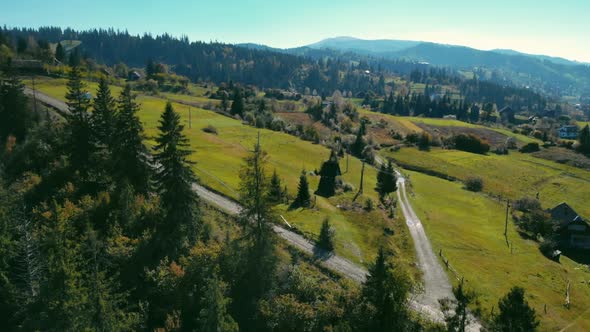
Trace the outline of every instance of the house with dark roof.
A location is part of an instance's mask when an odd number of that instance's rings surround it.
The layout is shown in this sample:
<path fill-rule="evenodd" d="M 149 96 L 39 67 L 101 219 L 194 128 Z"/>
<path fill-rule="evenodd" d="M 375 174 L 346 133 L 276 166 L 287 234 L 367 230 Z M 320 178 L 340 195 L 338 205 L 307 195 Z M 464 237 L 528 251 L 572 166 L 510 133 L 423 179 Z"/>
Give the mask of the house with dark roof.
<path fill-rule="evenodd" d="M 558 133 L 560 138 L 565 139 L 575 139 L 578 137 L 579 129 L 576 125 L 565 125 L 558 129 Z"/>
<path fill-rule="evenodd" d="M 556 223 L 555 230 L 559 237 L 560 246 L 563 248 L 578 249 L 590 249 L 590 225 L 572 208 L 565 202 L 558 205 L 549 211 L 553 221 Z"/>

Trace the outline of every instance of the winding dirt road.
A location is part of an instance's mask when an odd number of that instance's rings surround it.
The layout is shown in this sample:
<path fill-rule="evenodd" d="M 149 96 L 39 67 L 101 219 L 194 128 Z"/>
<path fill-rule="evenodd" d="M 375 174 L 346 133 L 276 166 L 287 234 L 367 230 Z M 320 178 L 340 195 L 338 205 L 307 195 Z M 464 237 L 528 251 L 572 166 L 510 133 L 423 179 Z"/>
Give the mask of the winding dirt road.
<path fill-rule="evenodd" d="M 405 178 L 397 170 L 398 178 L 397 182 L 398 188 L 398 201 L 414 242 L 419 265 L 424 277 L 424 292 L 414 295 L 410 301 L 410 307 L 435 321 L 442 322 L 444 317 L 441 311 L 438 300 L 444 298 L 454 299 L 451 284 L 432 248 L 421 223 L 419 219 L 409 203 L 406 192 Z M 307 253 L 316 256 L 321 264 L 331 270 L 360 283 L 365 282 L 367 275 L 367 270 L 337 255 L 318 255 L 317 249 L 313 243 L 296 233 L 280 226 L 274 224 L 273 229 L 278 235 L 292 245 Z M 192 187 L 202 199 L 233 215 L 239 214 L 242 208 L 239 204 L 204 187 L 195 183 Z M 52 107 L 65 114 L 70 113 L 67 105 L 63 102 L 37 91 L 36 96 L 37 100 L 46 105 Z M 469 324 L 468 331 L 479 331 L 482 327 L 473 319 L 474 323 Z M 32 89 L 26 88 L 25 93 L 29 95 L 33 94 Z M 379 158 L 378 163 L 383 162 Z"/>

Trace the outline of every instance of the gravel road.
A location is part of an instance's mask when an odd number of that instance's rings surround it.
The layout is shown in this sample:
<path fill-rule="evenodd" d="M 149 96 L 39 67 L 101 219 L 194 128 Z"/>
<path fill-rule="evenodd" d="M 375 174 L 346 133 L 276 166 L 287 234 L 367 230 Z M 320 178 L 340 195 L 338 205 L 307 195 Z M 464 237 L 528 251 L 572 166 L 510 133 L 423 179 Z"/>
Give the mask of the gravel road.
<path fill-rule="evenodd" d="M 437 300 L 447 297 L 453 299 L 452 286 L 438 259 L 433 251 L 420 220 L 409 203 L 406 192 L 405 179 L 400 173 L 396 171 L 398 175 L 398 201 L 414 242 L 419 265 L 424 277 L 424 292 L 413 296 L 410 302 L 410 307 L 436 321 L 441 322 L 444 318 Z M 280 226 L 274 224 L 273 229 L 281 237 L 294 246 L 309 254 L 314 254 L 319 259 L 321 264 L 330 269 L 358 282 L 365 282 L 367 274 L 367 270 L 341 257 L 318 252 L 313 243 L 296 233 Z M 233 201 L 209 190 L 197 184 L 193 184 L 193 188 L 199 195 L 204 200 L 215 205 L 233 215 L 240 214 L 241 206 Z M 68 105 L 61 101 L 37 91 L 35 95 L 38 101 L 48 106 L 52 107 L 65 114 L 69 113 Z M 482 327 L 472 318 L 473 323 L 468 326 L 468 331 L 479 331 Z M 31 89 L 25 87 L 25 94 L 30 95 L 34 94 Z M 378 163 L 383 162 L 379 158 Z"/>

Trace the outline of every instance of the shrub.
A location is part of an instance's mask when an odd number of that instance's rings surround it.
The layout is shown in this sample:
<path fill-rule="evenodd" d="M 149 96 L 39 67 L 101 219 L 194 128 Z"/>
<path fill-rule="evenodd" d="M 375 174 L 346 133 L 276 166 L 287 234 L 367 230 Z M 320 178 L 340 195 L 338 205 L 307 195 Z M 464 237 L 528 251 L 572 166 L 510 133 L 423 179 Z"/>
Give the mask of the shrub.
<path fill-rule="evenodd" d="M 310 125 L 306 126 L 303 132 L 302 139 L 309 141 L 311 141 L 317 144 L 320 140 L 320 135 L 318 130 L 314 127 Z"/>
<path fill-rule="evenodd" d="M 348 183 L 344 183 L 342 187 L 343 191 L 346 192 L 350 192 L 354 191 L 354 186 L 352 184 Z"/>
<path fill-rule="evenodd" d="M 541 209 L 541 205 L 539 200 L 535 198 L 531 197 L 525 197 L 527 196 L 524 197 L 517 200 L 513 203 L 513 209 L 518 211 L 527 212 L 535 210 Z"/>
<path fill-rule="evenodd" d="M 470 191 L 477 192 L 481 191 L 483 188 L 483 179 L 479 177 L 469 177 L 465 182 L 466 189 Z"/>
<path fill-rule="evenodd" d="M 419 139 L 420 139 L 420 135 L 418 133 L 414 132 L 413 133 L 406 135 L 405 140 L 407 143 L 414 144 L 418 143 Z"/>
<path fill-rule="evenodd" d="M 535 130 L 532 135 L 536 138 L 540 140 L 543 139 L 543 132 L 539 131 L 540 130 Z"/>
<path fill-rule="evenodd" d="M 513 149 L 513 150 L 517 149 L 517 140 L 513 137 L 508 137 L 505 143 L 507 149 Z"/>
<path fill-rule="evenodd" d="M 487 153 L 490 149 L 490 145 L 486 142 L 482 140 L 478 137 L 470 134 L 466 135 L 467 134 L 460 134 L 453 137 L 455 138 L 453 140 L 456 149 L 468 152 L 474 153 L 483 154 Z"/>
<path fill-rule="evenodd" d="M 420 137 L 418 142 L 418 146 L 420 150 L 425 151 L 429 151 L 432 140 L 431 136 L 428 133 L 424 132 L 420 135 Z"/>
<path fill-rule="evenodd" d="M 532 142 L 533 143 L 529 143 L 520 148 L 519 151 L 523 153 L 530 153 L 540 151 L 540 148 L 538 143 Z"/>
<path fill-rule="evenodd" d="M 509 154 L 509 150 L 504 146 L 497 146 L 493 151 L 495 154 L 500 155 L 507 155 Z"/>
<path fill-rule="evenodd" d="M 371 198 L 367 198 L 365 202 L 365 210 L 370 212 L 371 211 L 374 209 L 374 203 L 372 199 Z"/>
<path fill-rule="evenodd" d="M 202 129 L 203 131 L 204 132 L 212 134 L 217 135 L 218 133 L 217 129 L 213 126 L 212 125 L 208 125 Z"/>
<path fill-rule="evenodd" d="M 553 234 L 553 222 L 549 214 L 542 210 L 538 209 L 530 212 L 525 212 L 518 222 L 518 226 L 523 230 L 527 232 L 532 235 L 536 235 L 547 236 Z"/>
<path fill-rule="evenodd" d="M 278 117 L 274 117 L 271 122 L 270 125 L 270 129 L 274 131 L 284 131 L 284 130 L 287 126 L 284 120 Z"/>

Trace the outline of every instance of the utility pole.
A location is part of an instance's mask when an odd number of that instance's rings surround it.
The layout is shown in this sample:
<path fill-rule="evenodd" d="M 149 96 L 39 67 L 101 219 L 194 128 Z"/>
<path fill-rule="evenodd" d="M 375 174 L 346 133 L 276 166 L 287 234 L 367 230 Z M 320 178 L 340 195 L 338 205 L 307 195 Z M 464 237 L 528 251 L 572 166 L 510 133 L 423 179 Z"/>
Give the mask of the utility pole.
<path fill-rule="evenodd" d="M 365 164 L 365 163 L 364 159 L 362 163 L 361 175 L 359 191 L 359 193 L 363 193 L 363 184 Z"/>
<path fill-rule="evenodd" d="M 363 193 L 363 182 L 364 174 L 365 162 L 363 159 L 362 163 L 361 176 L 359 190 L 356 194 L 353 199 L 353 202 L 357 199 L 359 195 Z"/>
<path fill-rule="evenodd" d="M 510 200 L 507 200 L 506 203 L 506 209 L 505 224 L 504 235 L 507 239 L 507 233 L 508 217 L 510 204 Z"/>

